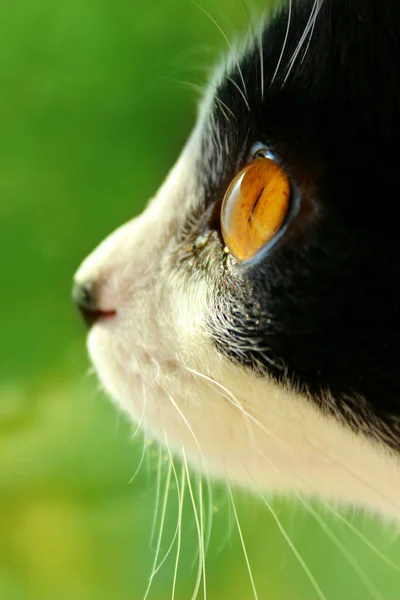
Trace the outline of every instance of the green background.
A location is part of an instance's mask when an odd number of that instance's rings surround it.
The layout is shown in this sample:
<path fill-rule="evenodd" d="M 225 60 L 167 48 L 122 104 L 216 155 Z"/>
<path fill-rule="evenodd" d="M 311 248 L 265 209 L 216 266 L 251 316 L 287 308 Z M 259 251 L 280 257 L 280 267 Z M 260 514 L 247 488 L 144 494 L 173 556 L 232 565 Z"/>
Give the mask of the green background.
<path fill-rule="evenodd" d="M 10 600 L 131 600 L 142 599 L 152 567 L 155 543 L 151 538 L 157 483 L 158 449 L 149 446 L 137 477 L 129 483 L 141 459 L 144 441 L 117 414 L 88 371 L 83 328 L 70 301 L 71 277 L 82 258 L 111 230 L 140 211 L 172 165 L 193 126 L 196 112 L 196 92 L 171 78 L 201 83 L 204 71 L 226 45 L 216 27 L 189 0 L 155 0 L 146 3 L 123 0 L 2 0 L 0 7 L 0 262 L 1 267 L 0 388 L 0 598 Z M 317 510 L 346 551 L 341 551 L 313 516 L 296 504 L 274 499 L 273 508 L 328 599 L 400 598 L 400 574 L 388 566 L 345 525 L 319 506 Z M 249 496 L 235 496 L 260 600 L 311 600 L 318 597 L 263 502 Z M 214 521 L 207 559 L 208 599 L 250 600 L 253 596 L 226 489 L 219 489 L 211 505 Z M 189 498 L 184 505 L 183 544 L 176 598 L 189 600 L 196 580 L 197 536 Z M 361 516 L 346 516 L 382 551 L 400 564 L 400 544 L 393 530 Z M 242 0 L 219 0 L 218 5 L 203 0 L 229 34 L 246 30 L 247 16 Z M 174 559 L 172 554 L 154 579 L 150 599 L 171 598 Z M 161 552 L 163 557 L 174 534 L 177 516 L 177 494 L 172 485 Z M 357 563 L 377 589 L 368 589 Z M 161 455 L 163 483 L 167 469 L 165 457 Z"/>

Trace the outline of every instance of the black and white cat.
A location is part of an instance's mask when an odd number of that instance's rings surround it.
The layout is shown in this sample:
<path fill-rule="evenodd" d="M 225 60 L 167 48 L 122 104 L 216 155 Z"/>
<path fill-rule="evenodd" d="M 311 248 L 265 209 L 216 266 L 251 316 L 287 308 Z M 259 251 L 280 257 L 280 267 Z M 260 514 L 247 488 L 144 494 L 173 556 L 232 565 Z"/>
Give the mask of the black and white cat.
<path fill-rule="evenodd" d="M 400 514 L 400 277 L 399 224 L 395 211 L 400 199 L 400 8 L 399 0 L 295 0 L 285 2 L 272 19 L 250 36 L 242 51 L 232 52 L 227 65 L 218 69 L 201 105 L 198 122 L 178 162 L 144 213 L 115 231 L 84 261 L 75 278 L 74 296 L 90 326 L 89 352 L 105 390 L 135 422 L 202 472 L 247 487 L 342 501 L 398 518 Z"/>

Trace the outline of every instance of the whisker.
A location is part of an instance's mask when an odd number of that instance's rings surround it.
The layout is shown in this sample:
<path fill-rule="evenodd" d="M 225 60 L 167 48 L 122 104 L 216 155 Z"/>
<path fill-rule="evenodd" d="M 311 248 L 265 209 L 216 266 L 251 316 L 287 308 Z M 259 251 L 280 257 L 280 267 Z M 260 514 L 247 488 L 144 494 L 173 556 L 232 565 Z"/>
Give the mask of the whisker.
<path fill-rule="evenodd" d="M 286 32 L 284 41 L 281 53 L 278 62 L 277 66 L 271 81 L 271 85 L 273 84 L 279 71 L 284 55 L 286 49 L 289 36 L 290 29 L 292 16 L 292 11 L 293 7 L 292 0 L 289 0 L 289 5 L 288 20 Z"/>
<path fill-rule="evenodd" d="M 188 421 L 179 407 L 173 398 L 170 394 L 167 394 L 172 404 L 179 414 L 186 425 L 193 438 L 200 453 L 201 458 L 202 456 L 202 452 L 198 441 L 196 435 L 195 435 L 193 430 Z"/>
<path fill-rule="evenodd" d="M 375 600 L 384 600 L 384 599 L 371 581 L 366 575 L 353 555 L 351 555 L 337 537 L 323 520 L 322 518 L 300 494 L 294 491 L 294 495 L 305 508 L 309 512 L 311 513 L 328 536 L 333 542 L 337 548 L 339 548 L 347 559 L 349 563 L 354 569 Z M 302 478 L 292 471 L 293 475 L 300 481 L 308 487 L 312 489 Z M 271 461 L 262 451 L 257 448 L 260 455 L 267 459 L 270 464 Z M 282 476 L 282 473 L 275 465 L 275 471 Z M 318 591 L 322 592 L 317 583 L 317 588 L 313 588 L 318 592 Z M 311 573 L 310 573 L 314 581 L 315 581 Z"/>
<path fill-rule="evenodd" d="M 142 466 L 145 458 L 147 447 L 147 437 L 145 432 L 144 437 L 144 439 L 143 448 L 140 460 L 137 468 L 134 474 L 129 481 L 129 484 L 132 484 L 141 469 Z"/>
<path fill-rule="evenodd" d="M 153 386 L 157 381 L 159 377 L 161 370 L 160 364 L 159 364 L 157 360 L 153 359 L 153 362 L 156 366 L 157 370 L 155 375 L 150 385 L 149 386 L 145 388 L 145 392 L 147 393 Z"/>
<path fill-rule="evenodd" d="M 297 47 L 290 61 L 285 79 L 283 85 L 285 85 L 288 79 L 296 61 L 300 53 L 308 34 L 309 34 L 315 24 L 324 1 L 325 0 L 315 0 L 311 12 L 310 17 Z"/>
<path fill-rule="evenodd" d="M 250 106 L 245 95 L 238 84 L 235 81 L 232 77 L 228 76 L 226 78 L 236 88 L 243 99 L 247 108 L 248 111 L 251 112 Z"/>
<path fill-rule="evenodd" d="M 235 523 L 232 506 L 231 502 L 229 501 L 228 504 L 228 538 L 229 548 L 232 548 L 232 538 L 235 525 Z M 228 496 L 228 501 L 229 499 L 230 501 L 229 495 Z"/>
<path fill-rule="evenodd" d="M 143 397 L 141 414 L 137 425 L 133 432 L 131 440 L 132 439 L 133 440 L 136 436 L 138 432 L 141 428 L 143 421 L 145 412 L 147 392 L 149 388 L 145 388 L 144 383 L 142 386 L 143 395 L 141 396 Z"/>
<path fill-rule="evenodd" d="M 263 100 L 264 90 L 264 81 L 263 83 L 264 75 L 264 70 L 263 57 L 262 48 L 261 44 L 258 44 L 252 19 L 249 12 L 246 0 L 241 0 L 241 3 L 246 14 L 252 35 L 254 45 L 254 49 L 255 48 L 259 47 L 260 53 L 260 68 L 261 74 L 260 78 L 261 88 L 261 97 Z"/>
<path fill-rule="evenodd" d="M 370 593 L 374 600 L 383 600 L 383 597 L 362 569 L 357 561 L 329 528 L 320 516 L 303 498 L 300 494 L 295 492 L 296 497 L 299 501 L 314 517 L 333 542 L 341 551 L 360 578 L 363 583 Z M 224 392 L 223 396 L 230 400 L 233 398 L 232 404 L 242 412 L 246 416 L 247 416 L 264 431 L 268 434 L 274 436 L 255 419 L 249 414 L 243 408 L 231 392 L 223 386 L 211 378 L 188 368 L 188 371 L 198 375 L 207 381 L 212 382 L 218 388 Z M 315 579 L 307 567 L 305 572 L 311 576 L 311 581 L 315 590 L 318 593 L 320 600 L 325 598 Z M 256 446 L 259 453 L 271 466 L 277 474 L 282 475 L 281 471 L 274 464 L 268 456 L 267 456 Z M 366 485 L 367 483 L 350 471 L 341 463 L 337 461 L 333 461 L 343 468 Z M 296 478 L 312 490 L 312 488 L 300 477 L 296 473 L 292 473 Z M 302 560 L 300 555 L 298 556 L 286 536 L 284 535 L 290 546 L 297 556 Z M 325 456 L 324 452 L 320 452 L 318 448 L 315 448 L 316 451 Z M 377 550 L 371 543 L 370 547 Z M 378 549 L 379 556 L 381 554 Z M 397 569 L 397 566 L 393 565 Z"/>
<path fill-rule="evenodd" d="M 259 52 L 260 60 L 260 70 L 261 90 L 261 96 L 262 102 L 264 99 L 264 90 L 265 86 L 264 79 L 264 58 L 262 40 L 262 35 L 260 32 L 260 39 L 258 43 Z"/>
<path fill-rule="evenodd" d="M 204 548 L 205 548 L 204 553 L 206 556 L 206 549 L 207 547 L 204 541 L 205 537 L 204 533 L 205 529 L 204 525 L 205 519 L 205 515 L 203 497 L 203 488 L 202 483 L 203 475 L 199 473 L 197 484 L 199 504 L 200 523 Z M 200 554 L 200 548 L 198 548 L 196 555 L 193 562 L 192 568 L 199 558 Z M 208 480 L 209 483 L 209 477 Z"/>
<path fill-rule="evenodd" d="M 335 459 L 319 448 L 314 445 L 304 434 L 297 423 L 273 410 L 269 407 L 265 407 L 267 411 L 284 422 L 289 424 L 296 428 L 299 433 L 293 433 L 294 436 L 299 437 L 321 456 L 330 461 L 330 463 L 337 466 L 361 484 L 375 493 L 392 506 L 397 512 L 400 511 L 400 505 L 386 495 L 380 490 L 363 479 L 343 463 Z M 243 415 L 247 417 L 264 432 L 281 444 L 283 441 L 261 424 L 254 416 L 247 412 L 230 391 L 224 386 L 212 378 L 188 367 L 185 367 L 188 372 L 198 376 L 208 382 L 214 387 L 223 392 L 223 396 L 241 411 Z"/>
<path fill-rule="evenodd" d="M 196 599 L 202 582 L 203 580 L 203 590 L 204 600 L 206 600 L 206 578 L 205 561 L 204 538 L 204 524 L 201 524 L 202 517 L 200 514 L 200 521 L 197 509 L 189 472 L 185 448 L 183 445 L 182 451 L 188 486 L 192 503 L 199 544 L 199 564 L 197 578 L 194 592 L 192 596 L 192 600 Z M 195 442 L 200 454 L 200 460 L 202 460 L 203 456 L 198 440 L 191 426 L 172 396 L 166 392 L 172 404 L 186 425 Z"/>
<path fill-rule="evenodd" d="M 289 62 L 288 69 L 284 83 L 286 83 L 287 80 L 293 67 L 302 48 L 306 38 L 312 26 L 312 23 L 315 16 L 318 5 L 320 0 L 314 0 L 311 10 L 309 19 L 306 25 L 303 33 L 296 48 L 294 53 Z"/>
<path fill-rule="evenodd" d="M 247 551 L 238 515 L 233 496 L 231 487 L 228 482 L 228 488 L 235 519 L 241 543 L 242 548 L 246 563 L 249 576 L 254 597 L 255 600 L 258 600 L 258 596 L 252 571 Z"/>
<path fill-rule="evenodd" d="M 192 596 L 192 600 L 196 600 L 203 579 L 203 585 L 204 599 L 206 599 L 206 579 L 205 566 L 204 543 L 196 504 L 191 482 L 185 448 L 182 446 L 182 451 L 188 486 L 190 496 L 193 509 L 199 544 L 200 551 L 199 554 L 199 564 L 197 578 L 194 591 Z"/>
<path fill-rule="evenodd" d="M 326 509 L 349 528 L 349 530 L 357 536 L 372 552 L 386 564 L 400 574 L 400 566 L 395 563 L 381 551 L 365 536 L 361 532 L 357 527 L 356 527 L 331 505 L 325 502 L 323 504 Z"/>
<path fill-rule="evenodd" d="M 375 600 L 386 600 L 377 589 L 361 567 L 353 555 L 348 551 L 346 547 L 333 532 L 314 508 L 299 494 L 295 493 L 297 499 L 314 518 L 325 533 L 330 538 L 333 543 L 341 552 L 357 574 L 364 585 L 374 599 Z"/>
<path fill-rule="evenodd" d="M 344 464 L 337 460 L 336 460 L 314 446 L 306 437 L 305 441 L 315 450 L 320 453 L 323 457 L 328 459 L 333 464 L 337 466 L 343 470 L 347 473 L 354 479 L 378 495 L 384 500 L 390 504 L 398 511 L 400 510 L 400 505 L 399 505 L 380 491 L 379 489 L 374 486 L 370 484 L 361 477 L 358 476 L 355 472 L 350 469 Z"/>
<path fill-rule="evenodd" d="M 310 47 L 314 32 L 316 23 L 316 19 L 314 19 L 313 22 L 312 28 L 310 33 L 309 38 L 306 49 L 302 58 L 301 64 L 305 63 L 304 62 Z"/>
<path fill-rule="evenodd" d="M 205 14 L 217 28 L 222 35 L 226 42 L 231 52 L 231 56 L 235 56 L 235 53 L 231 43 L 228 37 L 222 28 L 213 16 L 201 5 L 195 0 L 191 0 L 192 4 L 193 4 Z M 239 63 L 236 58 L 235 61 L 243 86 L 243 92 L 247 100 L 248 95 L 246 86 L 242 71 L 240 67 Z"/>
<path fill-rule="evenodd" d="M 279 530 L 307 577 L 317 595 L 320 600 L 327 600 L 325 595 L 321 589 L 310 569 L 287 532 L 278 516 L 272 506 L 256 484 L 253 478 L 252 479 L 254 484 L 258 492 L 259 496 L 267 508 L 275 522 Z"/>
<path fill-rule="evenodd" d="M 230 549 L 233 535 L 234 527 L 235 526 L 232 508 L 230 500 L 228 491 L 227 492 L 224 498 L 224 502 L 223 506 L 227 508 L 228 516 L 227 531 L 225 535 L 222 539 L 216 550 L 217 555 L 222 552 L 227 544 Z M 226 480 L 226 490 L 228 490 L 228 485 L 228 480 Z"/>
<path fill-rule="evenodd" d="M 170 486 L 172 471 L 172 463 L 170 462 L 168 470 L 164 493 L 164 497 L 163 501 L 159 533 L 157 543 L 156 551 L 153 563 L 152 573 L 151 573 L 146 591 L 143 600 L 147 599 L 150 592 L 151 586 L 156 572 L 158 559 L 160 552 L 161 548 L 161 544 L 164 528 L 167 506 Z"/>
<path fill-rule="evenodd" d="M 210 543 L 212 530 L 214 505 L 213 494 L 212 482 L 209 476 L 207 476 L 208 502 L 208 518 L 207 531 L 205 545 L 205 555 L 207 555 L 208 550 Z"/>
<path fill-rule="evenodd" d="M 162 448 L 160 444 L 159 449 L 157 467 L 156 495 L 154 512 L 153 521 L 150 539 L 150 547 L 152 547 L 154 540 L 155 531 L 158 518 L 158 516 L 160 501 L 161 476 L 163 462 L 162 459 Z"/>
<path fill-rule="evenodd" d="M 255 418 L 247 412 L 239 402 L 235 396 L 225 387 L 210 377 L 195 370 L 188 367 L 186 367 L 186 370 L 196 376 L 200 377 L 204 379 L 213 386 L 218 388 L 223 393 L 222 395 L 234 406 L 239 409 L 242 414 L 246 417 L 246 424 L 248 431 L 249 435 L 253 438 L 253 432 L 248 422 L 248 418 L 251 420 Z M 257 422 L 261 428 L 263 426 Z M 266 433 L 270 433 L 267 429 Z"/>
<path fill-rule="evenodd" d="M 354 569 L 375 600 L 383 600 L 383 598 L 372 582 L 366 575 L 355 558 L 351 555 L 333 532 L 329 528 L 322 518 L 299 493 L 294 492 L 295 496 L 300 502 L 314 517 L 333 542 L 342 552 L 347 559 L 349 563 Z M 390 566 L 394 566 L 397 572 L 398 567 L 388 559 L 355 528 L 354 532 L 366 542 L 368 546 L 380 556 L 385 562 L 389 562 Z M 292 471 L 295 478 L 302 482 L 305 486 L 314 491 L 312 487 L 302 478 Z M 270 465 L 272 461 L 257 447 L 256 448 L 260 454 Z M 344 517 L 337 513 L 340 518 L 350 527 L 354 528 Z M 280 475 L 283 473 L 274 464 L 273 466 L 275 471 Z M 266 501 L 265 497 L 262 496 L 263 500 Z M 322 592 L 317 584 L 319 591 Z M 317 588 L 313 589 L 318 592 Z M 314 581 L 312 574 L 310 573 Z"/>
<path fill-rule="evenodd" d="M 236 121 L 237 119 L 236 115 L 233 112 L 218 96 L 214 95 L 213 98 L 214 101 L 217 102 L 219 108 L 225 119 L 230 123 L 232 122 L 225 111 L 227 111 Z M 167 80 L 173 82 L 177 83 L 191 87 L 197 91 L 203 96 L 206 89 L 201 86 L 193 82 L 168 77 Z"/>
<path fill-rule="evenodd" d="M 179 501 L 178 522 L 179 527 L 178 532 L 177 549 L 174 570 L 172 593 L 171 600 L 174 600 L 175 596 L 176 587 L 178 571 L 180 555 L 181 548 L 182 530 L 182 523 L 183 507 L 185 490 L 186 474 L 184 465 L 182 465 L 181 478 L 181 484 L 180 488 L 181 492 Z"/>
<path fill-rule="evenodd" d="M 190 73 L 191 72 L 186 72 L 187 75 L 193 76 L 200 81 L 208 86 L 212 87 L 213 88 L 218 92 L 219 92 L 219 87 L 215 83 L 211 81 L 207 78 L 206 77 Z M 221 100 L 218 95 L 215 95 L 213 99 L 221 104 L 229 113 L 234 120 L 238 120 L 237 117 L 234 112 L 230 109 L 228 105 Z M 183 75 L 185 72 L 182 72 Z M 189 83 L 191 82 L 186 82 Z"/>
<path fill-rule="evenodd" d="M 204 600 L 206 600 L 206 592 L 207 594 L 206 585 L 206 572 L 205 549 L 204 521 L 204 515 L 203 492 L 202 477 L 202 473 L 200 473 L 198 479 L 199 508 L 200 519 L 201 547 L 201 555 L 203 578 L 203 594 Z"/>
<path fill-rule="evenodd" d="M 174 534 L 170 544 L 167 551 L 155 570 L 153 574 L 153 578 L 155 576 L 165 563 L 173 549 L 176 540 L 178 536 L 179 528 L 179 514 L 178 519 Z M 180 495 L 181 495 L 178 477 L 177 478 L 177 473 L 172 454 L 170 450 L 168 442 L 167 435 L 165 435 L 165 441 L 169 456 L 170 462 L 172 469 L 175 481 L 177 487 L 178 503 L 178 507 L 180 504 Z"/>
<path fill-rule="evenodd" d="M 203 95 L 205 91 L 205 88 L 193 82 L 176 78 L 168 77 L 165 76 L 162 78 L 169 82 L 181 84 L 192 88 L 196 91 Z"/>
<path fill-rule="evenodd" d="M 260 423 L 255 417 L 248 412 L 238 400 L 226 387 L 209 377 L 190 368 L 187 368 L 188 371 L 201 377 L 214 385 L 222 391 L 223 397 L 229 401 L 233 406 L 239 410 L 246 420 L 246 424 L 250 429 L 251 437 L 255 446 L 253 432 L 248 422 L 249 420 L 259 427 L 261 430 L 281 444 L 284 442 Z M 269 462 L 271 467 L 281 476 L 280 472 L 272 461 L 268 457 L 264 455 L 265 460 Z"/>
<path fill-rule="evenodd" d="M 320 500 L 326 510 L 327 510 L 345 525 L 351 531 L 379 558 L 386 564 L 400 574 L 400 566 L 395 563 L 381 551 L 365 536 L 356 527 L 328 502 Z M 295 477 L 313 492 L 317 494 L 316 490 L 302 478 L 298 475 Z"/>

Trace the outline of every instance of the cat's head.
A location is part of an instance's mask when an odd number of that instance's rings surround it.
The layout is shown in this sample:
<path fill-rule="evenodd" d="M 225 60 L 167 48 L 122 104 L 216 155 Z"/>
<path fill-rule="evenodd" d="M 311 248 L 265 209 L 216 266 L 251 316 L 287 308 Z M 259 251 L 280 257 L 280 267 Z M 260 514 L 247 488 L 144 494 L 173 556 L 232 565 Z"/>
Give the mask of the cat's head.
<path fill-rule="evenodd" d="M 399 341 L 400 328 L 398 223 L 400 138 L 400 6 L 396 0 L 306 0 L 287 3 L 248 39 L 242 50 L 232 53 L 227 64 L 217 70 L 202 102 L 196 127 L 174 169 L 144 212 L 112 234 L 86 259 L 76 275 L 75 295 L 90 325 L 89 352 L 103 386 L 129 416 L 174 452 L 185 454 L 201 471 L 245 485 L 338 498 L 400 514 L 399 491 L 400 412 Z"/>

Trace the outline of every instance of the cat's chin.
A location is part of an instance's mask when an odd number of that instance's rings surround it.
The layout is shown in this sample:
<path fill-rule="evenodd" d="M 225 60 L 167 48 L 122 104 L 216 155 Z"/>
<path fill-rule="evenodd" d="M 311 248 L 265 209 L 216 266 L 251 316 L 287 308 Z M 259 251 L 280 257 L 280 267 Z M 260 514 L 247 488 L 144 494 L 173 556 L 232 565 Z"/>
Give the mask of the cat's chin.
<path fill-rule="evenodd" d="M 214 366 L 184 365 L 170 356 L 153 356 L 143 349 L 126 347 L 116 333 L 116 326 L 98 324 L 90 331 L 88 343 L 90 355 L 104 389 L 135 424 L 140 424 L 148 436 L 156 440 L 175 455 L 186 458 L 195 469 L 204 475 L 258 491 L 263 490 L 291 495 L 298 493 L 323 499 L 361 505 L 381 512 L 400 515 L 397 499 L 400 485 L 397 461 L 371 443 L 341 426 L 332 418 L 324 417 L 306 400 L 231 364 L 223 358 L 215 357 Z"/>

